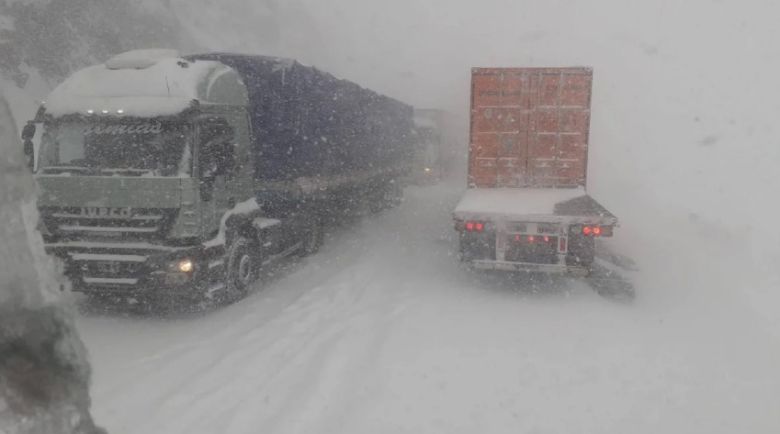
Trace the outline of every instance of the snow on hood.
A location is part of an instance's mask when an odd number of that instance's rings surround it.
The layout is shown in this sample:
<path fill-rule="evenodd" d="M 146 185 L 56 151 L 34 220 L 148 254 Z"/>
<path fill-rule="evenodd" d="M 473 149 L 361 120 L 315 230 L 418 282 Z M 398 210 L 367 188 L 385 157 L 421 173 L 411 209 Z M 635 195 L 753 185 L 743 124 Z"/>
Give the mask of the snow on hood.
<path fill-rule="evenodd" d="M 176 56 L 177 52 L 170 50 L 136 50 L 116 56 L 104 64 L 92 66 L 77 72 L 60 85 L 50 94 L 46 104 L 47 113 L 57 117 L 72 114 L 86 114 L 147 117 L 175 115 L 189 108 L 195 99 L 203 103 L 217 102 L 222 103 L 245 104 L 245 99 L 240 95 L 246 91 L 216 95 L 212 88 L 226 88 L 222 84 L 214 86 L 225 79 L 231 82 L 232 88 L 243 87 L 238 74 L 229 67 L 214 61 L 198 61 L 192 62 Z M 232 102 L 223 99 L 232 98 Z"/>

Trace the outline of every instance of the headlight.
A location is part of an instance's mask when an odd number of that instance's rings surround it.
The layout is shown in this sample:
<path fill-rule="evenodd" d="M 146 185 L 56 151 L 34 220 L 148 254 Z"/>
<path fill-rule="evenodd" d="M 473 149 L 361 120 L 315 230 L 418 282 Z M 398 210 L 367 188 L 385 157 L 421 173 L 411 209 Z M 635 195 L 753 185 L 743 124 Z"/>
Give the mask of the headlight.
<path fill-rule="evenodd" d="M 185 273 L 189 273 L 193 271 L 194 269 L 194 264 L 192 260 L 190 259 L 184 259 L 179 261 L 174 264 L 174 267 L 177 271 Z"/>
<path fill-rule="evenodd" d="M 426 168 L 425 166 L 424 171 L 427 173 L 431 172 L 431 168 L 427 167 Z"/>

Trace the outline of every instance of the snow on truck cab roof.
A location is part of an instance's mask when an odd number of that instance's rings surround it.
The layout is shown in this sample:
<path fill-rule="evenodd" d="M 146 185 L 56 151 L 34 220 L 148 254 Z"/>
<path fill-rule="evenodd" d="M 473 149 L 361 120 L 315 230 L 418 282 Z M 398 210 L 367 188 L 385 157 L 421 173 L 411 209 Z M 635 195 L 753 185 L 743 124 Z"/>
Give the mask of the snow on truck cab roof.
<path fill-rule="evenodd" d="M 149 117 L 176 115 L 192 107 L 194 101 L 204 105 L 212 104 L 242 106 L 247 105 L 247 90 L 239 74 L 233 69 L 217 61 L 184 59 L 174 50 L 133 50 L 116 56 L 103 64 L 88 67 L 75 73 L 56 88 L 50 95 L 45 105 L 46 113 L 56 117 L 79 114 L 86 115 Z"/>

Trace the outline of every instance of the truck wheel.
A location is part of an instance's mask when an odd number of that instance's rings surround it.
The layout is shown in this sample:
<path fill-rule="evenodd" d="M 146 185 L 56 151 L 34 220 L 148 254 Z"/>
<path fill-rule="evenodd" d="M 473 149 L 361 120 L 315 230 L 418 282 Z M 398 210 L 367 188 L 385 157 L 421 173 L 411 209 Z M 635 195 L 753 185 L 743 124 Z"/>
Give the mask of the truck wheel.
<path fill-rule="evenodd" d="M 311 224 L 309 229 L 306 234 L 302 244 L 301 252 L 303 256 L 306 256 L 314 254 L 318 252 L 323 243 L 324 235 L 323 225 L 319 219 L 315 219 L 315 221 Z"/>
<path fill-rule="evenodd" d="M 252 250 L 250 241 L 246 238 L 238 235 L 231 244 L 228 251 L 226 275 L 226 291 L 228 299 L 235 300 L 242 298 L 248 293 L 251 284 L 256 280 L 258 267 L 257 261 L 257 257 Z"/>

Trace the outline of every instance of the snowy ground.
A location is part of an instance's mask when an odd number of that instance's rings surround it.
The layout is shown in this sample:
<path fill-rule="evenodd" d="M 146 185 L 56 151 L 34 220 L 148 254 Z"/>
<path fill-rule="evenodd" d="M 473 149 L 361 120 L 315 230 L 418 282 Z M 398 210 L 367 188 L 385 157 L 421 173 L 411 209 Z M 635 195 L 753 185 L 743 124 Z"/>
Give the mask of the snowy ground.
<path fill-rule="evenodd" d="M 687 254 L 643 239 L 639 230 L 627 228 L 624 243 L 642 239 L 645 262 L 635 277 L 639 296 L 633 304 L 620 304 L 601 298 L 584 284 L 564 279 L 543 282 L 507 281 L 461 270 L 453 253 L 455 245 L 449 215 L 460 193 L 455 187 L 410 188 L 402 207 L 334 232 L 321 252 L 272 279 L 243 301 L 212 312 L 167 319 L 88 314 L 78 321 L 90 351 L 95 372 L 93 393 L 96 420 L 115 433 L 519 433 L 772 433 L 780 431 L 780 346 L 777 323 L 753 310 L 755 302 L 741 287 L 738 273 L 721 266 L 729 261 L 713 246 L 705 245 L 708 255 Z"/>

